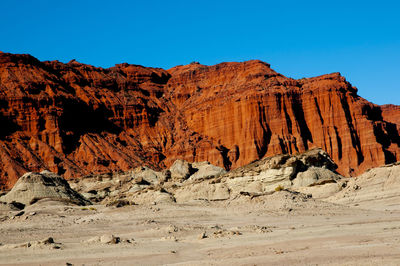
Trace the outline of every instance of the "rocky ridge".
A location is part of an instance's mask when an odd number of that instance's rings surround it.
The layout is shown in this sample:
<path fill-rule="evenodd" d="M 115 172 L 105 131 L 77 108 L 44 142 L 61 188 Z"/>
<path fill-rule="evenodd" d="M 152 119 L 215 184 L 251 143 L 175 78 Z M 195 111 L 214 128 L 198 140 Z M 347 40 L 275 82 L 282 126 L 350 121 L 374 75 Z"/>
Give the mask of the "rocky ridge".
<path fill-rule="evenodd" d="M 320 149 L 313 149 L 304 153 L 295 155 L 279 155 L 265 158 L 227 172 L 222 168 L 206 162 L 191 163 L 178 159 L 169 169 L 158 171 L 145 167 L 138 167 L 126 172 L 116 172 L 104 174 L 94 174 L 71 180 L 67 183 L 62 177 L 46 171 L 39 173 L 28 173 L 21 177 L 11 191 L 0 197 L 0 212 L 17 212 L 37 202 L 44 204 L 48 201 L 54 201 L 60 204 L 86 205 L 91 204 L 119 207 L 130 205 L 146 205 L 185 204 L 199 202 L 239 202 L 268 197 L 281 198 L 283 200 L 291 195 L 299 200 L 314 199 L 351 206 L 362 206 L 367 203 L 370 209 L 373 202 L 376 209 L 383 207 L 397 210 L 399 205 L 391 206 L 387 203 L 398 197 L 398 189 L 400 185 L 398 174 L 400 167 L 398 163 L 371 169 L 356 178 L 346 178 L 336 172 L 337 166 L 331 159 L 327 153 Z M 285 192 L 279 196 L 271 196 L 280 192 Z M 20 215 L 24 214 L 23 210 Z"/>
<path fill-rule="evenodd" d="M 120 173 L 114 173 L 99 175 L 91 175 L 70 181 L 71 187 L 93 202 L 109 205 L 121 206 L 138 204 L 183 203 L 194 201 L 210 201 L 233 200 L 239 197 L 257 197 L 271 194 L 281 190 L 288 190 L 295 191 L 300 188 L 323 185 L 329 183 L 336 184 L 338 192 L 342 186 L 343 178 L 334 170 L 338 167 L 329 157 L 327 153 L 319 149 L 313 149 L 302 154 L 296 155 L 282 155 L 266 158 L 228 172 L 222 168 L 212 165 L 208 162 L 194 163 L 178 160 L 167 170 L 160 172 L 144 167 L 139 167 L 131 171 Z"/>
<path fill-rule="evenodd" d="M 357 90 L 338 73 L 296 80 L 284 76 L 272 70 L 268 64 L 257 60 L 238 63 L 222 63 L 211 67 L 195 63 L 166 70 L 122 63 L 107 69 L 83 64 L 73 60 L 66 64 L 56 61 L 41 62 L 32 56 L 0 53 L 0 164 L 0 188 L 10 189 L 24 172 L 49 170 L 66 178 L 128 170 L 141 165 L 158 170 L 170 167 L 178 157 L 190 162 L 207 161 L 226 170 L 234 169 L 259 159 L 285 153 L 294 154 L 319 146 L 326 151 L 338 165 L 337 171 L 343 175 L 357 175 L 369 168 L 395 162 L 399 159 L 400 143 L 398 122 L 399 110 L 397 106 L 381 106 L 375 105 L 358 96 Z"/>

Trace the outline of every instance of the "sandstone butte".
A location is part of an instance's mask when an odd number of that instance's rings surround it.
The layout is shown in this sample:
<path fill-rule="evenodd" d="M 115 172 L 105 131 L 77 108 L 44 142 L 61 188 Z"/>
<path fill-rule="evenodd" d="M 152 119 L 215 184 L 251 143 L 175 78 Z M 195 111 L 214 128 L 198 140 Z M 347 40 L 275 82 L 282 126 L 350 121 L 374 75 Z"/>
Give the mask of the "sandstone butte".
<path fill-rule="evenodd" d="M 339 72 L 311 78 L 296 79 L 288 78 L 272 70 L 269 64 L 256 60 L 238 63 L 234 62 L 207 66 L 195 63 L 166 70 L 122 63 L 107 69 L 86 65 L 73 60 L 66 64 L 58 61 L 40 61 L 29 55 L 0 53 L 0 188 L 9 189 L 25 171 L 40 171 L 46 169 L 68 178 L 77 177 L 93 173 L 127 170 L 139 165 L 146 165 L 155 169 L 167 168 L 178 158 L 190 161 L 209 161 L 213 164 L 230 169 L 238 167 L 263 157 L 283 153 L 297 153 L 316 147 L 324 149 L 339 166 L 338 172 L 344 175 L 357 175 L 369 168 L 397 161 L 400 156 L 400 107 L 392 105 L 379 106 L 369 102 L 357 95 L 357 91 Z"/>

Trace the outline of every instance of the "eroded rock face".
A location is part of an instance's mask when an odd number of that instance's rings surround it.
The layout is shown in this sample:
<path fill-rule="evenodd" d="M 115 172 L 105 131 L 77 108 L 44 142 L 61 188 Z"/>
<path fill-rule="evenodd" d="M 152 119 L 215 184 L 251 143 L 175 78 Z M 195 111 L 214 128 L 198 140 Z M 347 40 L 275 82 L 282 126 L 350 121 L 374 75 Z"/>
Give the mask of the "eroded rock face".
<path fill-rule="evenodd" d="M 174 191 L 181 186 L 195 182 L 199 182 L 216 178 L 226 173 L 225 169 L 213 165 L 208 162 L 192 163 L 179 159 L 166 171 L 158 171 L 145 167 L 138 167 L 132 170 L 125 172 L 118 172 L 96 175 L 89 175 L 78 179 L 70 180 L 69 182 L 72 188 L 78 191 L 89 200 L 93 202 L 97 202 L 111 206 L 122 207 L 127 205 L 144 204 L 155 204 L 172 203 L 176 201 Z"/>
<path fill-rule="evenodd" d="M 282 153 L 297 153 L 316 147 L 324 148 L 339 167 L 337 171 L 344 175 L 355 175 L 369 168 L 398 160 L 400 156 L 398 119 L 400 112 L 397 106 L 377 106 L 359 97 L 356 90 L 338 73 L 297 80 L 285 77 L 271 69 L 268 64 L 256 60 L 239 63 L 224 63 L 213 66 L 205 66 L 197 63 L 165 70 L 126 64 L 120 64 L 107 69 L 99 68 L 73 61 L 66 64 L 57 61 L 41 62 L 29 55 L 0 54 L 0 188 L 11 188 L 19 176 L 28 171 L 49 170 L 67 178 L 122 170 L 126 171 L 140 165 L 145 165 L 157 170 L 171 166 L 178 157 L 190 162 L 208 161 L 227 170 L 233 169 L 264 157 Z"/>
<path fill-rule="evenodd" d="M 190 178 L 177 189 L 173 193 L 177 202 L 185 202 L 193 200 L 209 200 L 214 201 L 232 199 L 243 195 L 255 197 L 272 193 L 285 189 L 296 190 L 302 187 L 316 186 L 328 183 L 336 183 L 343 177 L 335 172 L 337 166 L 330 158 L 328 154 L 320 149 L 313 149 L 301 154 L 295 155 L 281 155 L 265 158 L 223 174 L 207 179 L 198 180 Z"/>
<path fill-rule="evenodd" d="M 271 194 L 277 191 L 288 189 L 293 190 L 306 187 L 323 185 L 327 183 L 336 184 L 340 188 L 339 182 L 343 177 L 335 172 L 337 166 L 330 158 L 328 154 L 320 149 L 314 149 L 298 155 L 282 155 L 267 157 L 242 167 L 227 172 L 222 168 L 213 165 L 208 162 L 191 163 L 181 160 L 177 160 L 169 171 L 157 171 L 144 167 L 139 167 L 128 172 L 103 175 L 92 175 L 69 181 L 72 187 L 93 202 L 97 202 L 111 206 L 122 207 L 127 205 L 146 204 L 184 203 L 197 200 L 218 201 L 238 198 L 243 195 L 253 197 Z M 177 178 L 176 172 L 181 173 Z"/>

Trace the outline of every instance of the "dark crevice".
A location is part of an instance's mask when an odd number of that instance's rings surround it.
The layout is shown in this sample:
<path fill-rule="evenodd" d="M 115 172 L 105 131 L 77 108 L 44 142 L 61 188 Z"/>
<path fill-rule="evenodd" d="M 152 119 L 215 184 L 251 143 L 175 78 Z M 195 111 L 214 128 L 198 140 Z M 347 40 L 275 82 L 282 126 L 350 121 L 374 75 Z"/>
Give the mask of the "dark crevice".
<path fill-rule="evenodd" d="M 382 112 L 381 107 L 379 106 L 368 105 L 364 105 L 363 107 L 362 105 L 362 115 L 367 116 L 365 117 L 369 120 L 376 121 L 383 121 Z"/>
<path fill-rule="evenodd" d="M 398 132 L 396 124 L 391 123 L 387 122 L 379 122 L 375 124 L 374 123 L 373 129 L 376 140 L 379 144 L 381 144 L 385 154 L 385 159 L 388 158 L 391 160 L 391 157 L 396 155 L 390 155 L 391 153 L 390 152 L 386 150 L 393 143 L 395 143 L 399 148 L 400 146 L 400 139 L 399 132 Z"/>
<path fill-rule="evenodd" d="M 347 95 L 339 95 L 340 99 L 347 123 L 348 127 L 349 127 L 352 144 L 356 151 L 358 164 L 359 165 L 364 161 L 364 157 L 362 153 L 361 147 L 360 140 L 354 127 L 350 111 L 350 108 L 347 101 L 346 96 Z"/>
<path fill-rule="evenodd" d="M 57 174 L 59 175 L 63 175 L 66 171 L 67 170 L 62 167 L 63 166 L 58 165 L 57 168 Z"/>
<path fill-rule="evenodd" d="M 229 156 L 228 155 L 229 149 L 228 149 L 222 145 L 219 146 L 215 148 L 220 152 L 220 153 L 223 159 L 224 168 L 228 171 L 231 169 L 232 162 L 229 160 Z"/>
<path fill-rule="evenodd" d="M 169 74 L 161 73 L 161 75 L 156 74 L 158 73 L 153 72 L 151 75 L 151 81 L 157 84 L 166 84 L 170 78 L 172 76 Z"/>
<path fill-rule="evenodd" d="M 399 131 L 397 129 L 397 125 L 389 122 L 385 122 L 385 128 L 389 138 L 391 139 L 391 142 L 397 144 L 398 147 L 400 147 L 400 140 Z"/>
<path fill-rule="evenodd" d="M 383 149 L 384 154 L 385 158 L 385 164 L 388 164 L 393 163 L 397 161 L 396 156 L 391 152 L 387 150 Z"/>
<path fill-rule="evenodd" d="M 384 131 L 383 124 L 381 123 L 377 123 L 379 124 L 374 124 L 373 129 L 376 140 L 379 144 L 381 144 L 384 149 L 388 148 L 390 146 L 391 142 L 391 140 Z"/>
<path fill-rule="evenodd" d="M 291 134 L 292 134 L 292 122 L 289 115 L 288 116 L 287 109 L 285 103 L 283 103 L 283 109 L 284 113 L 287 126 L 288 129 L 288 133 Z"/>
<path fill-rule="evenodd" d="M 261 158 L 267 153 L 269 144 L 271 139 L 271 131 L 266 121 L 266 116 L 265 107 L 264 107 L 260 104 L 258 105 L 259 113 L 259 123 L 261 127 L 263 132 L 262 133 L 261 143 L 259 144 L 258 145 L 256 141 L 254 142 L 256 147 L 258 158 Z"/>
<path fill-rule="evenodd" d="M 301 136 L 304 146 L 305 150 L 308 150 L 308 141 L 313 142 L 312 134 L 311 133 L 305 119 L 303 110 L 302 103 L 299 99 L 298 95 L 293 96 L 292 107 L 294 113 L 295 119 L 298 123 Z"/>
<path fill-rule="evenodd" d="M 158 107 L 150 107 L 147 105 L 146 104 L 145 108 L 147 112 L 148 116 L 149 125 L 151 126 L 155 126 L 156 122 L 158 121 L 159 117 L 164 110 Z"/>
<path fill-rule="evenodd" d="M 335 126 L 334 128 L 336 137 L 338 148 L 338 158 L 341 159 L 342 157 L 342 142 L 338 132 L 338 130 Z"/>
<path fill-rule="evenodd" d="M 12 134 L 17 131 L 21 130 L 21 127 L 9 118 L 0 113 L 0 139 L 3 140 L 8 136 Z"/>
<path fill-rule="evenodd" d="M 280 110 L 281 110 L 281 101 L 282 95 L 280 94 L 275 94 L 275 98 L 277 106 L 277 109 Z"/>
<path fill-rule="evenodd" d="M 284 142 L 280 137 L 279 139 L 279 144 L 281 148 L 282 153 L 284 154 L 288 153 L 287 147 L 286 146 Z"/>
<path fill-rule="evenodd" d="M 322 125 L 324 124 L 324 120 L 322 116 L 320 108 L 318 102 L 316 98 L 314 98 L 314 100 L 317 110 L 319 116 L 321 121 Z"/>
<path fill-rule="evenodd" d="M 122 130 L 116 126 L 108 118 L 112 115 L 105 108 L 101 106 L 96 109 L 89 105 L 83 102 L 75 101 L 64 99 L 62 106 L 63 108 L 63 113 L 58 119 L 60 129 L 63 142 L 63 149 L 66 154 L 69 154 L 75 150 L 79 144 L 79 140 L 82 135 L 89 133 L 94 133 L 109 132 L 117 134 Z"/>

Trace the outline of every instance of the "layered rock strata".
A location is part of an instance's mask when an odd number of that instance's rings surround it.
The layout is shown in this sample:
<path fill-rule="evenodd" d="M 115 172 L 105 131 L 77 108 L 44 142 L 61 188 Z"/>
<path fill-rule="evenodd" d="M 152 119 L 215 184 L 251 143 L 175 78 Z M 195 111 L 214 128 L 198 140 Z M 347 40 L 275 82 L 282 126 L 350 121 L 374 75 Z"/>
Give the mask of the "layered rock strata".
<path fill-rule="evenodd" d="M 140 165 L 146 165 L 158 170 L 168 167 L 179 158 L 190 162 L 208 161 L 227 170 L 234 169 L 261 158 L 278 154 L 293 154 L 317 147 L 326 151 L 339 166 L 338 172 L 344 175 L 356 175 L 369 168 L 397 161 L 400 155 L 399 121 L 400 113 L 398 106 L 381 106 L 375 105 L 358 96 L 357 90 L 338 73 L 296 80 L 284 76 L 272 70 L 268 64 L 257 60 L 238 63 L 222 63 L 211 67 L 195 63 L 166 70 L 123 63 L 107 69 L 82 64 L 73 60 L 66 64 L 56 61 L 41 62 L 32 56 L 0 53 L 0 187 L 4 189 L 11 188 L 19 176 L 28 171 L 49 170 L 67 178 L 111 171 L 128 170 Z"/>

